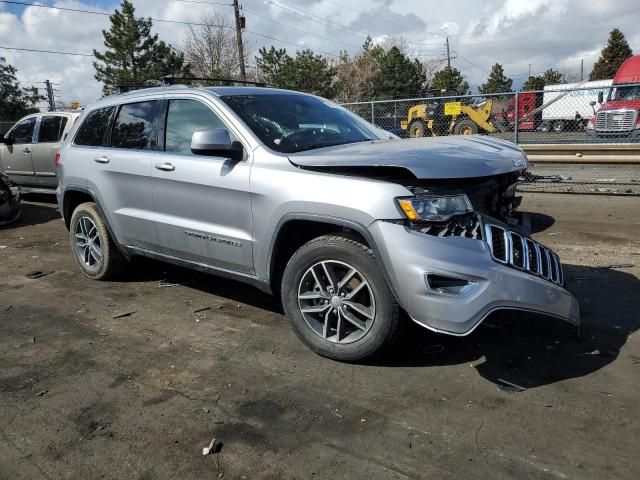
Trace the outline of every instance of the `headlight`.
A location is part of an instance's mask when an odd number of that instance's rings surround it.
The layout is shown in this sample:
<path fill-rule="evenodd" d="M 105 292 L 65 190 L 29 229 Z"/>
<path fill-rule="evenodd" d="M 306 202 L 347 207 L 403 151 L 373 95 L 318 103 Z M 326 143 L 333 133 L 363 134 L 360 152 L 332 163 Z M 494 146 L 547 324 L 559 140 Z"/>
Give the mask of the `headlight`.
<path fill-rule="evenodd" d="M 437 195 L 421 195 L 413 197 L 399 198 L 397 200 L 400 207 L 410 221 L 445 221 L 456 215 L 473 212 L 473 208 L 467 196 L 463 194 L 458 195 L 445 196 Z"/>
<path fill-rule="evenodd" d="M 589 130 L 594 130 L 595 128 L 595 117 L 593 117 L 587 122 L 586 127 L 586 129 Z"/>

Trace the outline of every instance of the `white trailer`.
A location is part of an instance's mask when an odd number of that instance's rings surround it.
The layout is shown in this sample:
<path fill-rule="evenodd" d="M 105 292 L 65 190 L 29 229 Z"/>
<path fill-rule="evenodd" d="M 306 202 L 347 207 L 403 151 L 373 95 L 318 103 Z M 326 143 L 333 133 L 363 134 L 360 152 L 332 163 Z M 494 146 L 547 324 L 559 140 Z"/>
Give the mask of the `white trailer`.
<path fill-rule="evenodd" d="M 539 130 L 560 132 L 565 130 L 576 131 L 584 130 L 587 122 L 595 114 L 590 102 L 597 102 L 599 92 L 602 91 L 605 98 L 612 83 L 613 79 L 576 83 L 571 83 L 551 85 L 545 85 L 543 95 L 543 102 L 542 115 Z"/>

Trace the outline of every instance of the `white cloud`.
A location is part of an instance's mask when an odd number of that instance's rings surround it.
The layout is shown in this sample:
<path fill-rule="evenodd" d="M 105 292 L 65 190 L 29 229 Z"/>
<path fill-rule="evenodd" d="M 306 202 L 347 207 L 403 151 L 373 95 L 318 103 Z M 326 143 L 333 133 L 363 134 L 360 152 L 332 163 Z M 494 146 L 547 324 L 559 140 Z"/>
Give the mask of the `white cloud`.
<path fill-rule="evenodd" d="M 582 57 L 588 74 L 611 29 L 617 27 L 621 29 L 636 52 L 640 51 L 640 8 L 635 0 L 530 0 L 526 2 L 521 0 L 457 0 L 439 3 L 438 8 L 425 8 L 425 3 L 387 0 L 243 0 L 248 31 L 284 40 L 289 43 L 278 43 L 247 31 L 245 40 L 256 48 L 273 43 L 289 50 L 308 47 L 320 52 L 336 55 L 343 49 L 353 53 L 369 34 L 379 39 L 403 35 L 421 59 L 444 55 L 444 35 L 449 35 L 455 65 L 474 86 L 484 81 L 493 63 L 503 63 L 507 74 L 516 75 L 515 84 L 520 85 L 530 66 L 534 74 L 553 67 L 576 74 Z M 5 46 L 86 53 L 103 49 L 101 30 L 109 27 L 108 17 L 28 6 L 17 16 L 0 3 L 0 45 Z M 92 58 L 0 50 L 0 54 L 19 69 L 19 79 L 25 82 L 43 82 L 46 78 L 58 84 L 60 98 L 67 102 L 75 99 L 87 104 L 101 96 L 101 87 L 93 78 Z M 138 15 L 170 20 L 197 22 L 203 13 L 215 9 L 231 16 L 232 8 L 169 0 L 135 0 Z M 154 21 L 154 30 L 161 38 L 177 47 L 183 43 L 186 25 Z M 52 5 L 107 12 L 92 4 L 74 0 L 59 0 Z"/>

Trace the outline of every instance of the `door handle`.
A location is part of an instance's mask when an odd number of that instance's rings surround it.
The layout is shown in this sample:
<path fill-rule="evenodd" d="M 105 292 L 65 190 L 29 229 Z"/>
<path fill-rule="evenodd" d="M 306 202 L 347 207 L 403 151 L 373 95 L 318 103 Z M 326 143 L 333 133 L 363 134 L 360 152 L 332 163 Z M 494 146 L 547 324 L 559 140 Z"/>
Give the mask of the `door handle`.
<path fill-rule="evenodd" d="M 159 170 L 166 171 L 173 171 L 175 170 L 175 166 L 173 164 L 166 162 L 165 163 L 161 163 L 155 164 L 155 168 Z"/>
<path fill-rule="evenodd" d="M 27 154 L 31 153 L 32 150 L 28 147 L 25 147 L 23 150 L 24 153 Z"/>
<path fill-rule="evenodd" d="M 101 156 L 101 157 L 94 158 L 95 163 L 99 163 L 104 164 L 109 163 L 110 159 L 109 158 L 105 156 Z"/>

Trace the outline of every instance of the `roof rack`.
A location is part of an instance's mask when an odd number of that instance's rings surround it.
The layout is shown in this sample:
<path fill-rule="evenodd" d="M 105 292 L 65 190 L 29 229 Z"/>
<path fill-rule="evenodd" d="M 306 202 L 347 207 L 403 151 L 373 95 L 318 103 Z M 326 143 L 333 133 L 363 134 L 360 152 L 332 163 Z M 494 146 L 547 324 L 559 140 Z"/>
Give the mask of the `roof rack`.
<path fill-rule="evenodd" d="M 269 86 L 263 82 L 258 82 L 225 78 L 193 77 L 172 77 L 168 76 L 158 80 L 151 80 L 147 81 L 143 84 L 128 84 L 118 85 L 117 88 L 119 94 L 127 93 L 133 91 L 142 89 L 163 87 L 172 86 L 191 86 L 195 82 L 207 82 L 220 84 L 220 86 L 247 86 L 264 87 Z"/>

